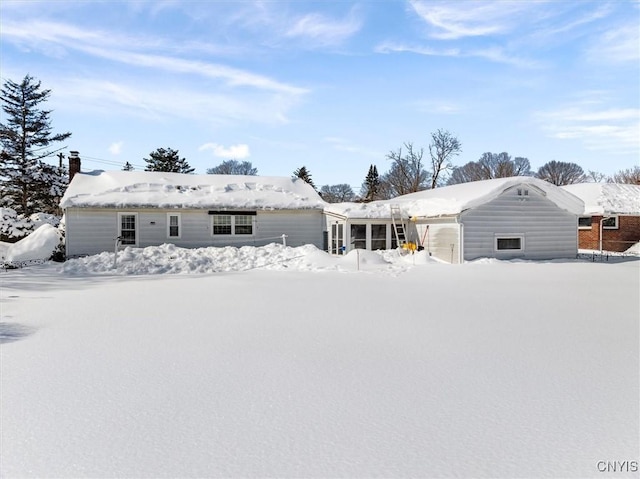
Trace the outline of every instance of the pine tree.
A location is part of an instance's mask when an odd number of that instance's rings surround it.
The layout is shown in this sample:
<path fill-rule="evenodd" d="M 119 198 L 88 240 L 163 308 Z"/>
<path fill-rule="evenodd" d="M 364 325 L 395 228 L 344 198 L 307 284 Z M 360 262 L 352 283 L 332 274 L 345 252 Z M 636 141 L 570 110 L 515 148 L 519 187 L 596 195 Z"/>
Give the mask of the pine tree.
<path fill-rule="evenodd" d="M 316 188 L 311 177 L 311 173 L 307 170 L 305 166 L 302 166 L 294 171 L 293 174 L 293 178 L 298 178 L 309 184 L 315 189 L 317 189 Z"/>
<path fill-rule="evenodd" d="M 7 123 L 0 123 L 0 141 L 2 148 L 0 155 L 0 176 L 1 204 L 15 209 L 19 214 L 28 215 L 38 211 L 53 212 L 57 207 L 57 201 L 66 186 L 66 168 L 51 166 L 43 160 L 61 149 L 51 151 L 47 148 L 51 143 L 62 142 L 71 136 L 71 132 L 54 134 L 51 127 L 50 110 L 41 110 L 38 106 L 49 98 L 51 90 L 41 90 L 41 82 L 27 74 L 20 84 L 7 79 L 1 90 L 2 107 L 7 119 Z"/>
<path fill-rule="evenodd" d="M 160 148 L 150 153 L 150 159 L 145 158 L 144 160 L 147 164 L 144 171 L 172 172 L 188 174 L 193 173 L 194 169 L 187 162 L 185 158 L 180 158 L 178 150 L 169 149 Z"/>
<path fill-rule="evenodd" d="M 380 181 L 379 176 L 376 165 L 371 164 L 364 182 L 362 188 L 361 196 L 365 202 L 369 202 L 378 199 L 378 195 L 380 186 Z"/>
<path fill-rule="evenodd" d="M 122 170 L 125 171 L 133 171 L 134 169 L 134 167 L 127 161 L 123 167 Z"/>

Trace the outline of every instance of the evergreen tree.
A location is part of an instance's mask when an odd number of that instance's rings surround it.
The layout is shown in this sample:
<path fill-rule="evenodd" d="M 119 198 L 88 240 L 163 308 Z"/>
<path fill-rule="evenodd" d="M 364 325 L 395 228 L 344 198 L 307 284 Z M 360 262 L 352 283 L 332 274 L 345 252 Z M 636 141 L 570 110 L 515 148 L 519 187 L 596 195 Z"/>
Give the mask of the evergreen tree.
<path fill-rule="evenodd" d="M 134 169 L 134 167 L 127 161 L 123 167 L 122 170 L 125 171 L 133 171 Z"/>
<path fill-rule="evenodd" d="M 380 185 L 380 180 L 376 165 L 371 164 L 361 190 L 361 196 L 365 202 L 369 202 L 374 200 L 379 199 Z"/>
<path fill-rule="evenodd" d="M 316 188 L 311 177 L 311 173 L 307 170 L 305 166 L 302 166 L 294 171 L 293 174 L 293 178 L 298 178 L 309 184 L 315 189 L 317 189 Z"/>
<path fill-rule="evenodd" d="M 149 159 L 145 158 L 144 160 L 147 164 L 144 171 L 169 172 L 183 173 L 188 174 L 193 173 L 194 169 L 187 162 L 185 158 L 180 158 L 178 150 L 159 148 L 149 154 L 150 158 Z"/>
<path fill-rule="evenodd" d="M 58 200 L 66 186 L 66 169 L 62 167 L 54 167 L 43 161 L 61 149 L 50 151 L 48 148 L 51 143 L 62 142 L 71 136 L 70 132 L 54 134 L 51 127 L 50 110 L 42 110 L 38 106 L 48 99 L 51 91 L 41 89 L 41 82 L 27 74 L 19 84 L 7 79 L 1 90 L 2 109 L 6 116 L 6 123 L 0 123 L 0 141 L 2 148 L 0 155 L 0 179 L 1 203 L 16 210 L 19 214 L 28 215 L 38 211 L 51 212 L 56 210 Z"/>

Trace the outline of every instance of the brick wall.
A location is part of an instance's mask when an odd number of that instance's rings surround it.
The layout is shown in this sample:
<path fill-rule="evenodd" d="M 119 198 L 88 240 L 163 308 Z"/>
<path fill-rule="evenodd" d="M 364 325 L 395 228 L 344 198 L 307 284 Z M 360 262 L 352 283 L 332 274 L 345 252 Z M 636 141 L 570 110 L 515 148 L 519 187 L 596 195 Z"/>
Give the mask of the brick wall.
<path fill-rule="evenodd" d="M 624 251 L 634 244 L 640 241 L 640 216 L 618 216 L 618 229 L 603 229 L 602 246 L 603 250 L 620 252 Z M 600 221 L 603 216 L 592 216 L 591 229 L 579 229 L 579 248 L 583 249 L 600 250 Z"/>

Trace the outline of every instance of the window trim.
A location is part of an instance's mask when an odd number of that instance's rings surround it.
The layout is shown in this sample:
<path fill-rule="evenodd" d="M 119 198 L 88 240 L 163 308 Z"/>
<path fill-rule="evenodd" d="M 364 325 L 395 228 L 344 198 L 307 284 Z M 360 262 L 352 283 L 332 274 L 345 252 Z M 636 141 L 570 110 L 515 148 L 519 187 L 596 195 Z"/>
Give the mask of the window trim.
<path fill-rule="evenodd" d="M 255 213 L 247 212 L 236 213 L 216 211 L 217 212 L 208 212 L 211 217 L 210 226 L 210 233 L 212 237 L 255 237 L 256 226 L 254 218 L 256 217 Z M 225 216 L 230 218 L 230 233 L 214 233 L 214 225 L 215 217 Z M 250 225 L 244 224 L 240 224 L 236 225 L 236 217 L 250 217 L 251 219 Z M 236 233 L 236 227 L 242 227 L 251 226 L 251 233 Z"/>
<path fill-rule="evenodd" d="M 510 252 L 523 252 L 525 249 L 525 239 L 523 234 L 496 234 L 494 237 L 494 251 L 499 253 Z M 498 248 L 498 241 L 506 239 L 518 239 L 520 242 L 520 248 L 502 249 Z"/>
<path fill-rule="evenodd" d="M 138 247 L 139 241 L 139 227 L 138 212 L 118 212 L 117 217 L 117 228 L 118 236 L 120 239 L 120 246 L 127 246 Z M 129 243 L 122 243 L 122 216 L 133 216 L 135 219 L 135 225 L 134 232 L 135 240 L 133 244 Z"/>
<path fill-rule="evenodd" d="M 593 220 L 592 216 L 579 216 L 578 219 L 578 229 L 581 230 L 588 230 L 592 229 L 592 224 Z M 580 219 L 588 219 L 589 221 L 589 225 L 587 226 L 581 226 L 580 223 Z"/>
<path fill-rule="evenodd" d="M 619 229 L 619 216 L 615 215 L 611 215 L 613 216 L 604 216 L 601 221 L 602 221 L 602 228 L 606 230 L 615 230 Z M 613 219 L 614 221 L 614 225 L 612 226 L 608 226 L 604 224 L 604 221 L 608 219 Z"/>
<path fill-rule="evenodd" d="M 175 213 L 171 212 L 173 213 L 167 213 L 167 222 L 166 235 L 168 239 L 181 239 L 182 228 L 181 223 L 181 214 L 179 213 Z M 176 236 L 172 236 L 171 233 L 171 217 L 174 216 L 178 218 L 178 223 L 177 225 L 178 229 L 178 233 Z"/>

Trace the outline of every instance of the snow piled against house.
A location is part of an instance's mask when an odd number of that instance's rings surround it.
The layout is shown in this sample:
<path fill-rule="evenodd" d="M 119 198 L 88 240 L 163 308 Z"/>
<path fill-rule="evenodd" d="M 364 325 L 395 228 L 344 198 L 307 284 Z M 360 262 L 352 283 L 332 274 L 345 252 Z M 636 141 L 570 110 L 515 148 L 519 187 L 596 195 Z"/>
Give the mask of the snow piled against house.
<path fill-rule="evenodd" d="M 322 209 L 326 204 L 310 185 L 301 180 L 287 177 L 247 176 L 239 175 L 192 175 L 162 172 L 106 171 L 97 170 L 92 172 L 76 174 L 60 203 L 60 208 L 79 207 L 102 207 L 209 208 L 223 207 L 227 209 Z"/>
<path fill-rule="evenodd" d="M 616 214 L 631 214 L 640 215 L 640 185 L 608 183 L 584 183 L 565 186 L 562 188 L 581 199 L 585 204 L 585 208 L 582 214 L 589 215 Z"/>
<path fill-rule="evenodd" d="M 286 247 L 280 244 L 274 243 L 261 247 L 248 246 L 240 247 L 210 247 L 194 249 L 179 248 L 171 244 L 165 244 L 157 247 L 135 248 L 128 247 L 118 253 L 106 252 L 93 256 L 67 260 L 62 267 L 62 272 L 72 275 L 102 274 L 135 275 L 209 273 L 244 271 L 259 269 L 278 271 L 336 271 L 340 272 L 353 271 L 386 271 L 390 273 L 398 273 L 414 265 L 439 262 L 423 251 L 412 255 L 402 254 L 397 250 L 379 251 L 355 250 L 344 256 L 332 256 L 312 245 L 297 247 Z"/>

